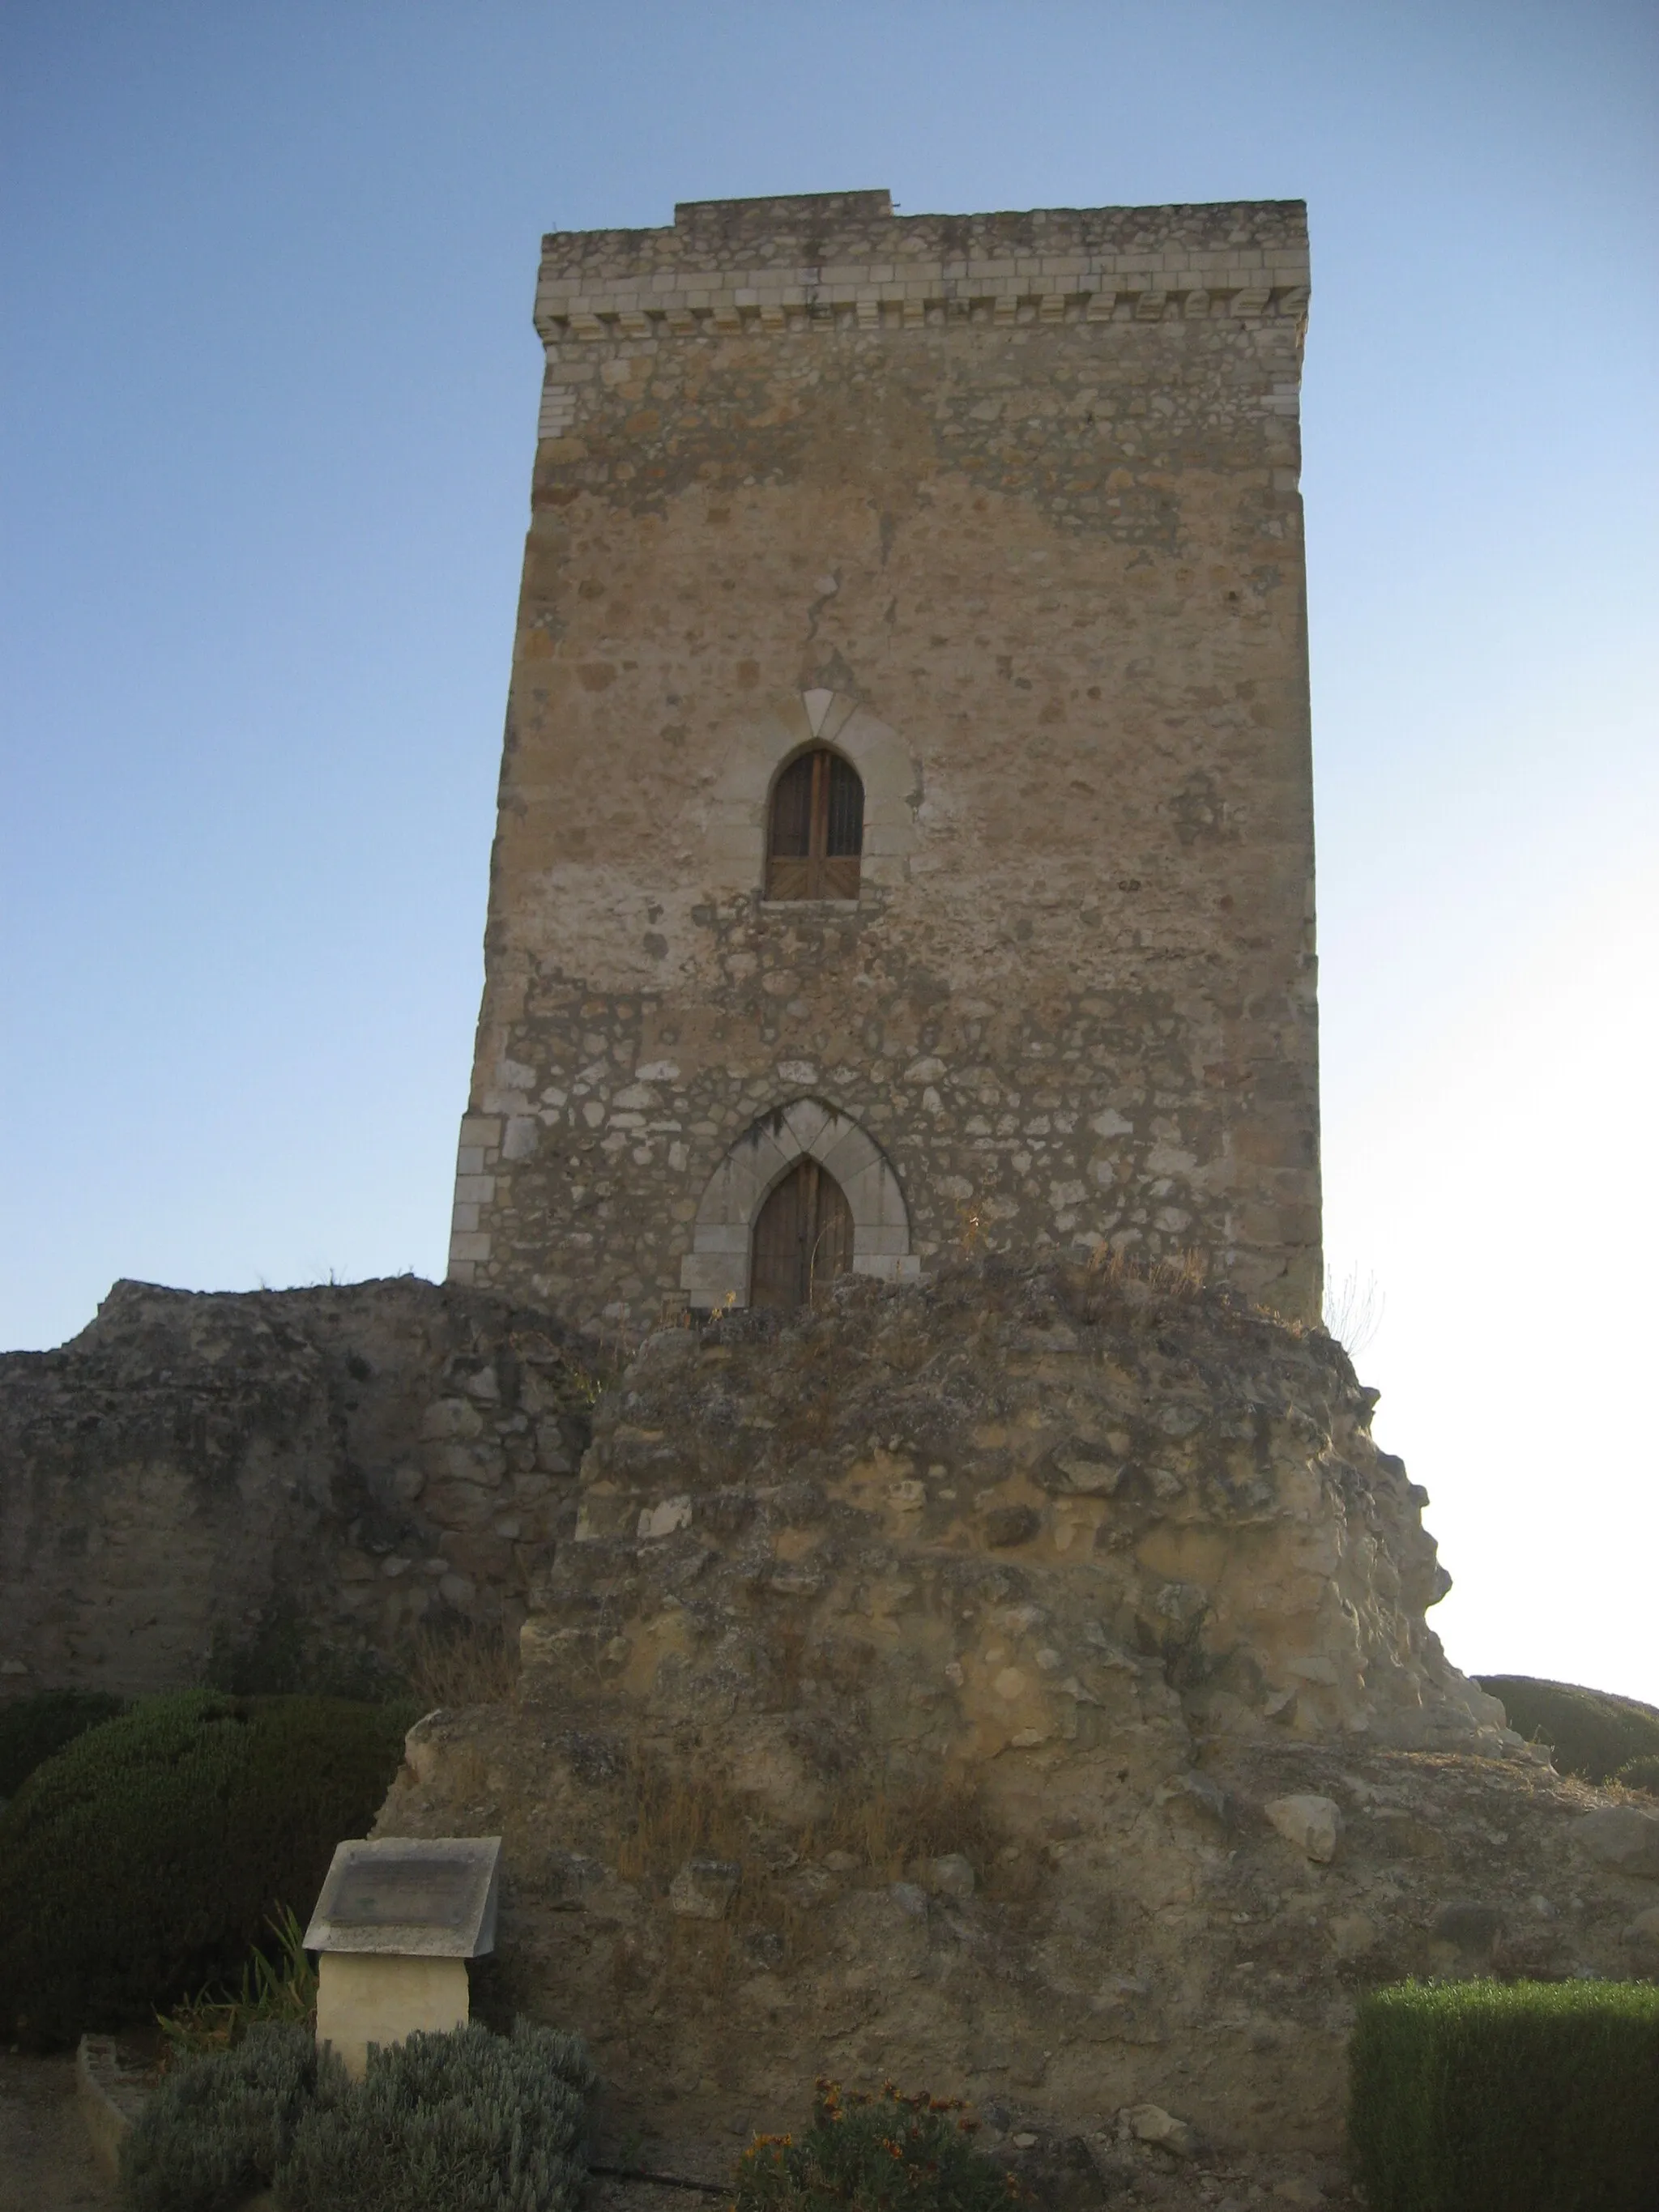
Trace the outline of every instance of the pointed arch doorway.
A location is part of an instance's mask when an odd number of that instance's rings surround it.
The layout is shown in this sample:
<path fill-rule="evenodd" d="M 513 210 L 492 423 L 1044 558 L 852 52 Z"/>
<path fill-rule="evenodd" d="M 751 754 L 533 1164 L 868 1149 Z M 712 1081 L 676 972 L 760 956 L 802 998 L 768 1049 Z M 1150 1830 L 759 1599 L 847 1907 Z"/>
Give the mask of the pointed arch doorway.
<path fill-rule="evenodd" d="M 811 1155 L 800 1158 L 771 1190 L 755 1220 L 750 1269 L 750 1304 L 756 1307 L 791 1310 L 809 1304 L 836 1277 L 852 1269 L 854 1254 L 854 1221 L 847 1199 L 834 1176 Z"/>
<path fill-rule="evenodd" d="M 890 1164 L 860 1124 L 823 1100 L 799 1097 L 763 1115 L 738 1136 L 708 1179 L 693 1225 L 691 1249 L 683 1256 L 681 1279 L 691 1310 L 703 1311 L 759 1303 L 753 1278 L 759 1218 L 791 1173 L 809 1159 L 823 1171 L 817 1189 L 818 1219 L 806 1246 L 817 1248 L 811 1279 L 821 1285 L 828 1269 L 850 1266 L 851 1272 L 891 1282 L 914 1279 L 920 1272 L 920 1257 L 913 1253 L 905 1200 Z M 823 1233 L 831 1225 L 823 1195 L 826 1182 L 844 1205 L 851 1219 L 849 1260 L 839 1260 L 847 1232 Z M 791 1247 L 781 1217 L 776 1224 L 779 1262 Z M 792 1202 L 799 1206 L 809 1194 L 798 1186 L 793 1199 L 778 1198 L 779 1213 Z M 794 1249 L 800 1251 L 799 1224 L 794 1231 Z M 769 1224 L 767 1242 L 771 1251 L 774 1224 Z"/>

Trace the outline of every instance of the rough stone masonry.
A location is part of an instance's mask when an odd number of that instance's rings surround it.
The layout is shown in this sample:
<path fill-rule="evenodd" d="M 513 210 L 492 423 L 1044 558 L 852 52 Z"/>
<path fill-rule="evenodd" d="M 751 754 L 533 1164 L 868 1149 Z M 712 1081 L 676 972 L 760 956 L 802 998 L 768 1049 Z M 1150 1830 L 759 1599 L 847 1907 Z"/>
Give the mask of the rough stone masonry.
<path fill-rule="evenodd" d="M 1196 1249 L 1214 1274 L 1292 1318 L 1314 1316 L 1321 1284 L 1310 777 L 1297 404 L 1308 281 L 1304 209 L 1294 202 L 900 218 L 874 191 L 681 205 L 672 228 L 548 236 L 535 313 L 548 360 L 504 750 L 473 1091 L 460 1139 L 450 1275 L 603 1330 L 749 1301 L 754 1229 L 767 1197 L 801 1160 L 816 1161 L 846 1200 L 854 1271 L 901 1280 L 962 1246 L 1077 1257 L 1104 1243 L 1151 1256 Z M 813 896 L 775 896 L 781 774 L 818 748 L 856 775 L 862 811 L 851 866 Z"/>
<path fill-rule="evenodd" d="M 1192 2135 L 1225 2153 L 1336 2154 L 1342 2140 L 1347 2033 L 1364 1990 L 1413 1975 L 1625 1978 L 1659 1970 L 1659 1809 L 1564 1778 L 1447 1660 L 1425 1615 L 1447 1585 L 1405 1468 L 1370 1436 L 1374 1397 L 1328 1336 L 1274 1321 L 1228 1291 L 1156 1283 L 1114 1266 L 955 1261 L 908 1290 L 850 1278 L 798 1313 L 734 1313 L 655 1334 L 597 1407 L 572 1515 L 533 1590 L 516 1702 L 423 1719 L 378 1824 L 381 1835 L 503 1835 L 502 2002 L 590 2036 L 617 2109 L 684 2156 L 733 2127 L 797 2125 L 815 2074 L 963 2094 L 1017 2144 L 1066 2153 L 1071 2171 L 1030 2176 L 1048 2207 L 1218 2203 L 1221 2187 L 1167 2193 L 1121 2155 L 1154 2111 L 1164 2157 Z"/>

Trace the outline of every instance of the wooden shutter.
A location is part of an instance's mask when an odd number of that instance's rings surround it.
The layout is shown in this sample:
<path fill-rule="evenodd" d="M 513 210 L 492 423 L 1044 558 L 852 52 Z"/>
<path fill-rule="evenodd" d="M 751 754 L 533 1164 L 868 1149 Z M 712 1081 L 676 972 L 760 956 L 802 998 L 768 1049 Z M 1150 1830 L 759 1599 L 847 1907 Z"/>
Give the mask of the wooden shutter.
<path fill-rule="evenodd" d="M 799 757 L 782 772 L 774 790 L 769 834 L 766 896 L 770 899 L 856 899 L 859 894 L 863 809 L 863 784 L 849 763 L 821 746 Z"/>

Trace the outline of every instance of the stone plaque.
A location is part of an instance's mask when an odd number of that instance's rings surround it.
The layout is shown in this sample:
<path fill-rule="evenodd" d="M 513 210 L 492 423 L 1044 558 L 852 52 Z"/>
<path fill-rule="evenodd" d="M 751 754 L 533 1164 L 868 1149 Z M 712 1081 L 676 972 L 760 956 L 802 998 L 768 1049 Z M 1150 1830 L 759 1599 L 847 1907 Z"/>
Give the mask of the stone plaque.
<path fill-rule="evenodd" d="M 392 1838 L 347 1841 L 337 1847 L 305 1937 L 306 1948 L 327 1953 L 372 1953 L 464 1958 L 480 1955 L 493 1948 L 498 1886 L 500 1838 Z"/>

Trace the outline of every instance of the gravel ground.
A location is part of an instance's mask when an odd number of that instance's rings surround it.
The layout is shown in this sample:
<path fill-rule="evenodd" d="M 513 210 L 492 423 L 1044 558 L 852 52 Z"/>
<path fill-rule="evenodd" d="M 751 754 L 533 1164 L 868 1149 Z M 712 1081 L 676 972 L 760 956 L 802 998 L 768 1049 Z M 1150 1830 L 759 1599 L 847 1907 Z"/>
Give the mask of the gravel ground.
<path fill-rule="evenodd" d="M 1158 2208 L 1158 2212 L 1286 2212 L 1287 2206 L 1320 2212 L 1358 2212 L 1359 2203 L 1336 2162 L 1292 2154 L 1239 2156 L 1231 2159 L 1202 2154 L 1188 2161 L 1132 2144 L 1105 2153 L 1103 2170 L 1067 2176 L 1061 2163 L 1030 2172 L 1031 2202 L 1048 2204 L 1057 2212 L 1140 2212 L 1140 2208 Z M 727 2212 L 730 2195 L 702 2193 L 595 2175 L 591 2185 L 585 2212 Z M 706 2181 L 729 2178 L 741 2144 L 711 2139 L 646 2153 L 647 2162 L 660 2171 Z M 599 2156 L 601 2165 L 618 2154 L 602 2138 Z"/>
<path fill-rule="evenodd" d="M 73 2057 L 36 2057 L 0 2051 L 0 2212 L 113 2212 L 117 2193 L 93 2154 L 77 2102 Z"/>

